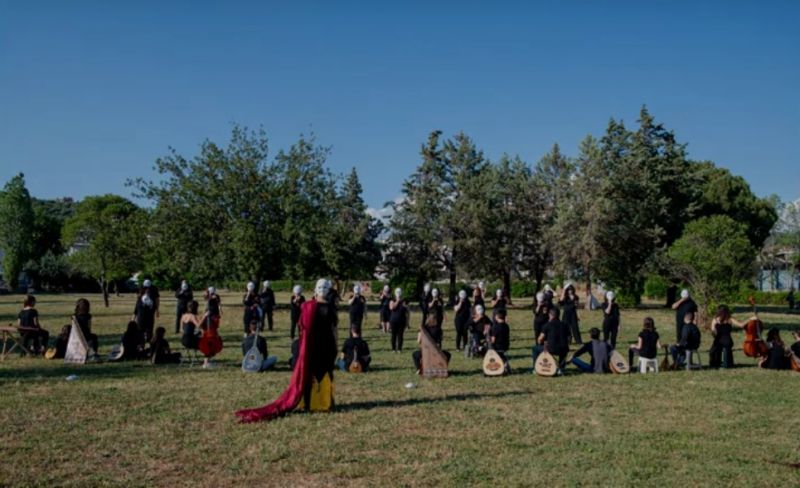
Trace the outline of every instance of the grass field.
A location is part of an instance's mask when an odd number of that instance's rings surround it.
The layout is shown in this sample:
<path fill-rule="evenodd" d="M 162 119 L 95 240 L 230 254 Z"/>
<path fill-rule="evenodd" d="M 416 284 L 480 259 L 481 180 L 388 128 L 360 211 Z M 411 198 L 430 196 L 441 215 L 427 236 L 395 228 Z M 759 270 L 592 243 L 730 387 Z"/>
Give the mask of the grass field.
<path fill-rule="evenodd" d="M 403 355 L 390 354 L 389 337 L 376 330 L 377 313 L 370 311 L 364 330 L 373 355 L 373 371 L 364 375 L 336 374 L 336 412 L 331 414 L 294 414 L 269 423 L 239 425 L 233 414 L 239 408 L 259 406 L 275 398 L 287 384 L 289 348 L 287 311 L 277 311 L 275 332 L 266 334 L 271 353 L 280 357 L 279 370 L 250 376 L 240 372 L 241 311 L 238 294 L 224 294 L 222 333 L 226 346 L 214 369 L 151 365 L 144 362 L 66 366 L 60 361 L 11 356 L 0 365 L 0 421 L 0 485 L 135 486 L 328 486 L 333 485 L 364 486 L 546 485 L 795 486 L 800 483 L 798 431 L 799 427 L 800 373 L 758 370 L 752 360 L 736 352 L 737 368 L 728 371 L 668 372 L 656 375 L 580 375 L 572 367 L 564 378 L 541 378 L 530 374 L 531 310 L 513 310 L 511 362 L 516 374 L 500 378 L 483 378 L 479 361 L 454 354 L 449 379 L 426 381 L 414 375 L 411 359 L 416 333 L 408 331 Z M 133 296 L 112 297 L 112 307 L 105 309 L 99 296 L 89 296 L 103 355 L 119 340 L 133 307 Z M 653 315 L 663 340 L 674 340 L 673 313 L 654 307 L 623 311 L 620 349 L 635 338 L 644 316 Z M 54 336 L 68 319 L 77 295 L 41 295 L 38 304 L 42 324 Z M 768 326 L 781 326 L 785 342 L 790 340 L 789 330 L 800 327 L 800 316 L 765 309 L 760 316 Z M 181 349 L 178 337 L 172 334 L 174 300 L 163 299 L 159 324 L 167 328 L 172 348 Z M 0 324 L 14 320 L 21 305 L 21 296 L 0 296 Z M 600 323 L 600 312 L 582 312 L 582 332 Z M 451 313 L 445 331 L 445 347 L 454 348 Z M 703 351 L 710 345 L 710 334 L 703 334 Z M 64 380 L 71 373 L 79 376 L 74 382 Z M 733 337 L 740 348 L 742 334 Z M 407 382 L 419 385 L 406 390 Z"/>

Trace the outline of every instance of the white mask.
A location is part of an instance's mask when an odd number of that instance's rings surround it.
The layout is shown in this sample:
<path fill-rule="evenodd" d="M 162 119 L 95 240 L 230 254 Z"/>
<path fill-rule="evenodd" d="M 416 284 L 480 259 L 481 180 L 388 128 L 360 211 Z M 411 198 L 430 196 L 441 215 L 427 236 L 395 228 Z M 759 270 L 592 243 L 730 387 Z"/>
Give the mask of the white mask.
<path fill-rule="evenodd" d="M 477 315 L 483 315 L 485 311 L 484 307 L 480 305 L 478 305 L 475 307 L 475 311 Z"/>
<path fill-rule="evenodd" d="M 536 294 L 536 298 L 539 303 L 544 302 L 545 298 L 545 294 L 543 292 L 539 292 Z"/>
<path fill-rule="evenodd" d="M 503 296 L 503 292 L 502 289 L 497 289 L 496 292 L 496 296 L 497 298 L 501 298 Z"/>
<path fill-rule="evenodd" d="M 687 297 L 688 299 L 690 295 L 688 290 L 685 289 L 681 291 L 681 298 L 686 299 Z"/>
<path fill-rule="evenodd" d="M 248 282 L 247 285 L 247 290 L 250 291 L 254 291 L 255 287 L 255 284 L 252 282 Z"/>
<path fill-rule="evenodd" d="M 459 296 L 462 300 L 467 298 L 467 294 L 465 290 L 461 290 L 459 293 Z"/>
<path fill-rule="evenodd" d="M 265 289 L 269 289 L 271 285 L 269 280 L 263 282 L 263 286 Z"/>
<path fill-rule="evenodd" d="M 188 285 L 184 280 L 181 285 L 181 290 L 183 291 L 187 291 L 188 289 Z"/>
<path fill-rule="evenodd" d="M 325 298 L 329 292 L 331 288 L 331 284 L 329 280 L 325 279 L 319 279 L 315 286 L 315 295 L 321 298 Z"/>
<path fill-rule="evenodd" d="M 216 293 L 216 288 L 212 286 L 210 288 L 209 286 L 207 290 L 209 295 L 217 294 Z"/>
<path fill-rule="evenodd" d="M 430 285 L 426 284 L 423 288 L 424 293 L 428 294 L 431 290 Z"/>
<path fill-rule="evenodd" d="M 439 293 L 438 289 L 433 289 L 431 292 L 432 297 L 434 298 L 438 297 Z"/>
<path fill-rule="evenodd" d="M 353 293 L 357 296 L 361 294 L 361 286 L 359 285 L 355 285 L 353 289 Z"/>
<path fill-rule="evenodd" d="M 613 301 L 615 297 L 615 293 L 613 291 L 609 291 L 606 293 L 606 297 L 608 301 Z"/>
<path fill-rule="evenodd" d="M 296 295 L 300 295 L 302 292 L 302 287 L 299 285 L 295 285 L 293 288 L 293 293 Z"/>
<path fill-rule="evenodd" d="M 384 293 L 390 293 L 390 287 L 387 285 L 386 284 L 383 288 Z"/>
<path fill-rule="evenodd" d="M 394 292 L 396 298 L 399 299 L 402 297 L 402 289 L 400 288 L 396 288 Z"/>

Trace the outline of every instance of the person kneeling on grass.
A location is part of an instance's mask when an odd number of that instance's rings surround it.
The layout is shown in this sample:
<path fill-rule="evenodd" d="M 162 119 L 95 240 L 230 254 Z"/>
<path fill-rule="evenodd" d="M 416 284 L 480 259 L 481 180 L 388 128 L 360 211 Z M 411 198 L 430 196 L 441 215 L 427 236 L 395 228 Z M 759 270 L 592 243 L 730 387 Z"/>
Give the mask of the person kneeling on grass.
<path fill-rule="evenodd" d="M 450 361 L 451 355 L 448 351 L 442 350 L 443 335 L 443 331 L 441 327 L 437 325 L 438 321 L 436 315 L 429 315 L 426 320 L 425 327 L 439 350 L 443 353 L 446 358 L 447 364 Z M 417 374 L 421 374 L 422 368 L 422 349 L 412 352 L 412 358 Z M 422 343 L 422 331 L 419 331 L 417 339 L 417 343 L 421 345 Z"/>
<path fill-rule="evenodd" d="M 507 312 L 504 308 L 497 311 L 495 318 L 495 322 L 491 329 L 490 340 L 493 348 L 503 361 L 506 375 L 511 372 L 510 365 L 508 360 L 506 354 L 510 346 L 510 329 L 509 325 L 506 321 Z"/>
<path fill-rule="evenodd" d="M 148 354 L 153 364 L 162 364 L 179 363 L 181 358 L 181 353 L 178 352 L 172 353 L 169 345 L 165 338 L 166 329 L 163 327 L 157 327 L 155 330 L 154 336 L 150 344 Z"/>
<path fill-rule="evenodd" d="M 685 310 L 683 317 L 683 324 L 681 328 L 681 335 L 678 342 L 670 347 L 670 353 L 673 359 L 673 363 L 679 367 L 685 365 L 686 354 L 686 350 L 697 351 L 700 346 L 701 340 L 701 333 L 694 321 L 694 312 L 690 310 Z"/>
<path fill-rule="evenodd" d="M 548 312 L 549 321 L 544 326 L 541 333 L 537 339 L 538 344 L 533 347 L 532 355 L 534 368 L 538 357 L 545 350 L 557 360 L 560 371 L 564 368 L 566 356 L 569 350 L 568 342 L 570 333 L 568 325 L 559 320 L 559 310 L 553 306 Z"/>
<path fill-rule="evenodd" d="M 765 369 L 786 369 L 790 368 L 789 360 L 785 346 L 780 336 L 780 332 L 778 328 L 774 327 L 768 331 L 766 342 L 767 348 L 767 355 L 760 359 L 759 366 Z"/>
<path fill-rule="evenodd" d="M 337 361 L 337 365 L 341 371 L 349 371 L 350 366 L 355 359 L 360 365 L 362 372 L 368 372 L 371 359 L 370 352 L 367 342 L 361 338 L 360 329 L 357 325 L 352 325 L 350 329 L 350 337 L 344 343 L 340 357 Z"/>
<path fill-rule="evenodd" d="M 661 347 L 659 336 L 655 329 L 654 320 L 650 317 L 646 317 L 643 322 L 643 328 L 638 337 L 637 345 L 631 345 L 629 351 L 629 364 L 633 364 L 634 353 L 638 353 L 640 359 L 639 364 L 640 373 L 646 373 L 648 368 L 647 363 L 651 361 L 653 365 L 652 370 L 658 374 L 658 364 L 655 360 L 657 356 L 657 352 Z M 633 371 L 633 367 L 631 367 L 631 372 Z"/>
<path fill-rule="evenodd" d="M 256 319 L 252 319 L 249 324 L 249 331 L 247 336 L 243 341 L 241 346 L 244 357 L 255 346 L 263 359 L 259 372 L 265 371 L 271 368 L 276 364 L 278 360 L 277 356 L 268 356 L 267 342 L 265 338 L 259 335 L 258 331 L 259 327 L 259 321 Z"/>
<path fill-rule="evenodd" d="M 600 339 L 600 330 L 595 327 L 589 330 L 591 340 L 583 345 L 572 356 L 571 361 L 579 370 L 585 373 L 609 373 L 609 362 L 612 350 L 611 345 Z M 588 363 L 578 358 L 588 352 L 591 359 Z"/>

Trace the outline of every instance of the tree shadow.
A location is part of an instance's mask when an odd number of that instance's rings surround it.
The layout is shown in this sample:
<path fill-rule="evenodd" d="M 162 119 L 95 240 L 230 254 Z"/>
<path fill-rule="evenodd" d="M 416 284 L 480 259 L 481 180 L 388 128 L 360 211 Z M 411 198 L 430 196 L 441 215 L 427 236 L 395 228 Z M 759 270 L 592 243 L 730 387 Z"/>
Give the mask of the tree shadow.
<path fill-rule="evenodd" d="M 483 399 L 502 398 L 526 395 L 530 395 L 531 391 L 510 391 L 512 392 L 492 393 L 469 393 L 449 395 L 442 397 L 434 397 L 412 398 L 400 400 L 387 400 L 356 402 L 337 405 L 336 412 L 367 411 L 379 408 L 397 408 L 409 406 L 422 405 Z"/>

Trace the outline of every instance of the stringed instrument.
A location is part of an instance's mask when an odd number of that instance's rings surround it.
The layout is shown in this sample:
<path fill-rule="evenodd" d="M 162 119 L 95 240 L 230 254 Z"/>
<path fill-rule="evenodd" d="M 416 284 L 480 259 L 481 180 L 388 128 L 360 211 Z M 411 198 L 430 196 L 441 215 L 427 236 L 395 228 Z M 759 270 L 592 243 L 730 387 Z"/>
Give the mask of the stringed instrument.
<path fill-rule="evenodd" d="M 792 370 L 796 372 L 800 372 L 800 357 L 799 357 L 792 352 L 790 352 L 789 357 L 790 366 Z"/>
<path fill-rule="evenodd" d="M 424 378 L 446 378 L 448 375 L 448 365 L 446 357 L 439 348 L 428 331 L 425 327 L 421 327 L 420 332 L 421 342 L 420 346 L 422 355 L 421 362 L 421 372 Z"/>
<path fill-rule="evenodd" d="M 676 369 L 676 364 L 671 365 L 669 361 L 669 351 L 667 345 L 663 346 L 664 352 L 664 358 L 662 361 L 660 365 L 660 370 L 663 371 L 667 371 L 671 370 Z"/>
<path fill-rule="evenodd" d="M 627 360 L 615 349 L 613 349 L 609 361 L 609 368 L 613 373 L 618 374 L 626 374 L 630 372 L 630 367 Z"/>
<path fill-rule="evenodd" d="M 484 356 L 482 365 L 484 374 L 486 376 L 502 376 L 505 372 L 505 365 L 501 357 L 490 343 L 490 347 Z"/>
<path fill-rule="evenodd" d="M 746 356 L 755 358 L 764 357 L 767 353 L 767 345 L 761 338 L 761 332 L 763 329 L 763 323 L 757 317 L 757 311 L 754 298 L 751 295 L 748 299 L 753 308 L 753 313 L 756 317 L 748 321 L 744 327 L 745 337 L 743 345 L 743 350 Z"/>
<path fill-rule="evenodd" d="M 558 371 L 558 365 L 554 357 L 544 349 L 538 356 L 534 366 L 534 370 L 538 376 L 552 377 L 556 375 Z"/>
<path fill-rule="evenodd" d="M 361 364 L 358 360 L 358 348 L 355 346 L 354 351 L 353 359 L 348 368 L 349 373 L 362 373 L 363 369 Z"/>

